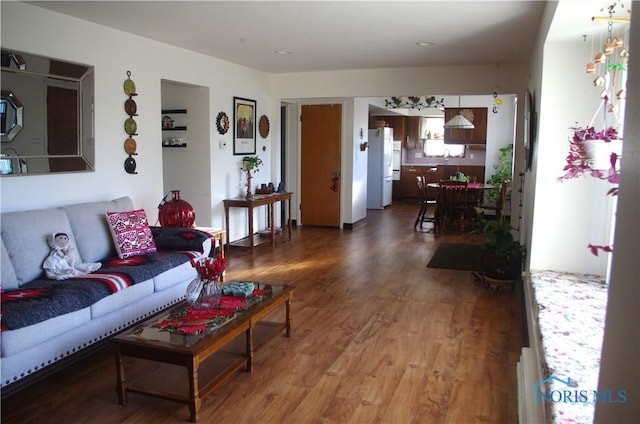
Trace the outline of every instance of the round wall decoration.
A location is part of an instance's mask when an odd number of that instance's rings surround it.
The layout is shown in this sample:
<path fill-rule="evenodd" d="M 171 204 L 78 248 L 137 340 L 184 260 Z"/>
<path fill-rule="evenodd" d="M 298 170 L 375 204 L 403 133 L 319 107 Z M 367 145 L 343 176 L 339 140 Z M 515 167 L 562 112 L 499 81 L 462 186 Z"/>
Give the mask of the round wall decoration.
<path fill-rule="evenodd" d="M 459 114 L 466 118 L 469 122 L 473 123 L 475 118 L 473 111 L 472 111 L 468 109 L 464 109 L 460 110 Z"/>
<path fill-rule="evenodd" d="M 268 117 L 266 115 L 262 115 L 260 118 L 259 123 L 259 132 L 262 138 L 266 138 L 269 135 L 270 125 Z"/>
<path fill-rule="evenodd" d="M 222 135 L 226 134 L 229 129 L 229 119 L 227 115 L 223 112 L 222 111 L 218 113 L 216 120 L 217 131 Z"/>

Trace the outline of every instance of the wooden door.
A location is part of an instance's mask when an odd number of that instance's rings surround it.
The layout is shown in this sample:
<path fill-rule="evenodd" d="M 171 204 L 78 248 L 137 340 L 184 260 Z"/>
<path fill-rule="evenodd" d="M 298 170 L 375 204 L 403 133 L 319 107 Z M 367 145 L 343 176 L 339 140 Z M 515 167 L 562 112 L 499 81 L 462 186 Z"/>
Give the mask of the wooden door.
<path fill-rule="evenodd" d="M 330 105 L 302 105 L 301 125 L 301 220 L 303 225 L 309 225 L 335 227 L 340 227 L 340 191 L 342 183 L 341 178 L 340 156 L 341 136 L 342 128 L 341 123 L 342 109 L 340 104 Z"/>

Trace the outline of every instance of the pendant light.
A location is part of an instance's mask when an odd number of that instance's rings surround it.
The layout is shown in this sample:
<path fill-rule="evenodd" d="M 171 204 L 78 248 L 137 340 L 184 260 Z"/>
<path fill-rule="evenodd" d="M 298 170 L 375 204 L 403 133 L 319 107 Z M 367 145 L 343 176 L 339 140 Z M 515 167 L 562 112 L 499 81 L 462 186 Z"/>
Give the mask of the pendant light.
<path fill-rule="evenodd" d="M 458 112 L 454 117 L 444 124 L 444 128 L 457 129 L 473 129 L 475 128 L 474 124 L 467 119 Z M 459 103 L 458 107 L 460 107 L 460 95 L 459 98 Z"/>

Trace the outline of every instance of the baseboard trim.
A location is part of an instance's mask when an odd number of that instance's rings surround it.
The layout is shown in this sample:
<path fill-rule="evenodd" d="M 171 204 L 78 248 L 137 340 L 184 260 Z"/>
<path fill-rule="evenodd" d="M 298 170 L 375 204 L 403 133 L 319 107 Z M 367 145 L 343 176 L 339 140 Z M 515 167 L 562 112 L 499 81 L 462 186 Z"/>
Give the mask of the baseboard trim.
<path fill-rule="evenodd" d="M 343 224 L 343 228 L 346 230 L 355 230 L 359 228 L 360 228 L 366 224 L 366 217 L 354 223 L 345 223 Z"/>

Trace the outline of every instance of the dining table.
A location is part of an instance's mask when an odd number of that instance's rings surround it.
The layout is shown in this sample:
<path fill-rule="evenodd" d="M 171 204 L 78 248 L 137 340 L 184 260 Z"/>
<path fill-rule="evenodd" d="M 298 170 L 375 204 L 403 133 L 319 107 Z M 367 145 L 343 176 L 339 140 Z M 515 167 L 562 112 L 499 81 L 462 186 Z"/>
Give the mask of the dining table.
<path fill-rule="evenodd" d="M 476 190 L 485 190 L 492 189 L 496 186 L 495 185 L 486 183 L 469 182 L 466 187 L 467 189 Z M 442 185 L 438 182 L 427 183 L 427 188 L 432 188 L 439 189 Z"/>
<path fill-rule="evenodd" d="M 482 202 L 484 190 L 489 190 L 495 187 L 493 184 L 473 182 L 449 187 L 454 187 L 458 190 L 465 190 L 465 200 L 460 200 L 459 194 L 451 193 L 457 198 L 453 202 L 448 198 L 452 195 L 447 196 L 442 188 L 443 184 L 439 182 L 432 182 L 427 184 L 428 188 L 438 190 L 436 205 L 436 209 L 434 215 L 434 229 L 439 232 L 443 231 L 455 221 L 459 224 L 461 231 L 473 225 L 476 218 L 475 210 Z"/>

